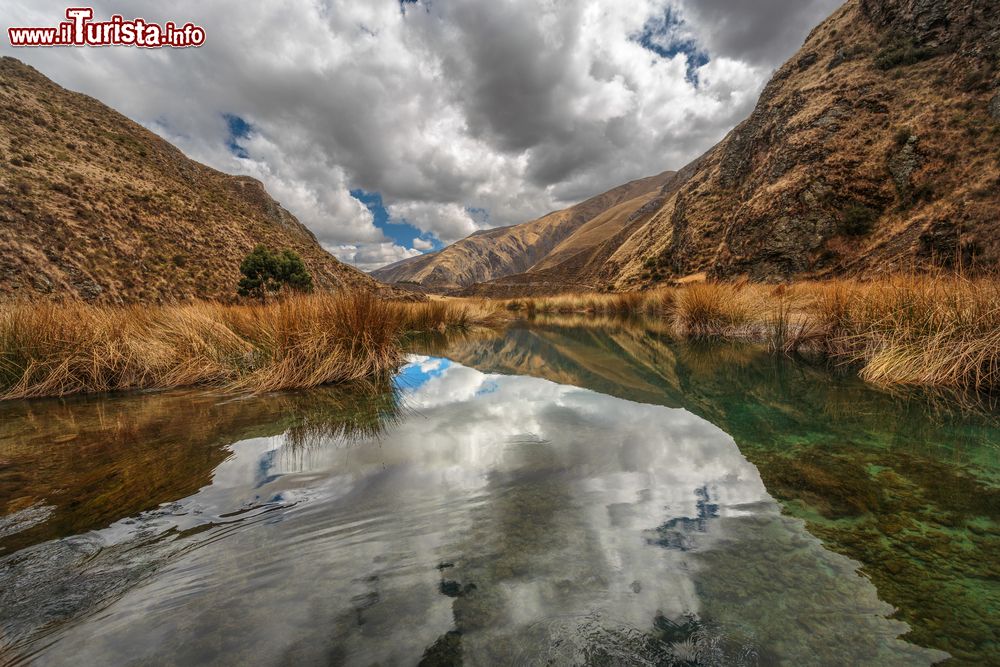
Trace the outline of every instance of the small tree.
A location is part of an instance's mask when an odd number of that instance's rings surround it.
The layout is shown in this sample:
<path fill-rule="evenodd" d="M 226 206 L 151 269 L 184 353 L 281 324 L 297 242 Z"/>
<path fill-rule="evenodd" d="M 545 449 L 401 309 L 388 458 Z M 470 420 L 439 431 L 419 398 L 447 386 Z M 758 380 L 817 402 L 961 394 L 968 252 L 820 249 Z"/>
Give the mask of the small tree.
<path fill-rule="evenodd" d="M 311 276 L 303 261 L 299 255 L 293 251 L 287 249 L 281 252 L 279 259 L 279 273 L 280 281 L 292 289 L 303 292 L 311 292 L 313 288 L 313 284 Z"/>
<path fill-rule="evenodd" d="M 268 292 L 277 292 L 286 286 L 297 291 L 310 292 L 313 286 L 311 277 L 300 256 L 291 250 L 286 249 L 279 253 L 272 251 L 264 245 L 259 245 L 241 262 L 240 269 L 242 276 L 238 285 L 237 291 L 240 296 L 258 298 L 264 304 Z"/>

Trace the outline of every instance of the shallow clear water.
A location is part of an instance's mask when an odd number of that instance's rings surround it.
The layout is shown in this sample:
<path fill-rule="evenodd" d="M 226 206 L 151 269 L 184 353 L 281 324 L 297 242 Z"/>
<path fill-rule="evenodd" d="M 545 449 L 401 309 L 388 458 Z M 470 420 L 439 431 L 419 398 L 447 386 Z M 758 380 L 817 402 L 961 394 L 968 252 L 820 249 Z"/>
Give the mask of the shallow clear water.
<path fill-rule="evenodd" d="M 822 368 L 778 360 L 745 345 L 680 345 L 637 324 L 537 323 L 498 334 L 420 343 L 392 390 L 361 396 L 328 389 L 240 399 L 198 392 L 0 404 L 0 663 L 77 664 L 665 664 L 912 665 L 997 663 L 1000 626 L 1000 437 L 994 414 L 964 413 L 941 401 L 890 395 Z"/>

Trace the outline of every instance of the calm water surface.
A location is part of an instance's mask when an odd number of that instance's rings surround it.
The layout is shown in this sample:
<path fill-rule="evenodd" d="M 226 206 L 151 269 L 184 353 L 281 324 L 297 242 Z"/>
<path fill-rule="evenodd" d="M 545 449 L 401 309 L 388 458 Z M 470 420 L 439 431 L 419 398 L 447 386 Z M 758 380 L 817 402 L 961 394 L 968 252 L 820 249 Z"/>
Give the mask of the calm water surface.
<path fill-rule="evenodd" d="M 883 393 L 845 374 L 776 358 L 744 345 L 680 345 L 638 323 L 538 322 L 495 334 L 420 343 L 392 387 L 362 395 L 329 389 L 246 398 L 187 392 L 0 404 L 0 664 L 87 665 L 390 665 L 569 665 L 867 665 L 1000 664 L 1000 437 L 996 413 L 962 411 L 947 401 Z"/>

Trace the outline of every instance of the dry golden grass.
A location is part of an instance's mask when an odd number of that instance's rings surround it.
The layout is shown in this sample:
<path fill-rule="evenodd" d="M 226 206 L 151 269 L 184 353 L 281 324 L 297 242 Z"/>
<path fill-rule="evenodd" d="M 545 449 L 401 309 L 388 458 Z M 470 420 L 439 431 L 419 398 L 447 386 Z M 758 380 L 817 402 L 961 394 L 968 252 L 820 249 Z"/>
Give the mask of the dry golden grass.
<path fill-rule="evenodd" d="M 153 389 L 197 385 L 258 392 L 371 379 L 396 370 L 402 359 L 400 336 L 408 332 L 470 327 L 490 322 L 497 310 L 488 304 L 430 302 L 414 304 L 385 301 L 366 294 L 297 296 L 264 305 L 226 305 L 210 302 L 160 307 L 117 307 L 89 305 L 77 302 L 0 305 L 0 398 L 7 399 L 138 389 Z"/>
<path fill-rule="evenodd" d="M 622 316 L 643 314 L 649 316 L 661 315 L 672 308 L 675 290 L 665 288 L 642 292 L 604 293 L 573 293 L 546 297 L 513 299 L 500 301 L 506 310 L 517 313 L 552 315 L 585 314 L 592 315 Z"/>
<path fill-rule="evenodd" d="M 981 390 L 994 390 L 1000 387 L 1000 282 L 982 279 L 897 277 L 883 282 L 834 288 L 820 303 L 819 317 L 828 328 L 832 352 L 837 356 L 864 364 L 860 376 L 875 383 L 953 387 L 958 386 Z"/>
<path fill-rule="evenodd" d="M 152 308 L 41 303 L 0 305 L 0 398 L 59 396 L 77 393 L 199 385 L 256 392 L 371 379 L 394 371 L 402 360 L 400 341 L 404 334 L 497 326 L 515 312 L 533 317 L 578 314 L 611 318 L 646 315 L 681 337 L 759 340 L 781 353 L 804 351 L 823 354 L 836 361 L 859 364 L 861 377 L 874 383 L 996 390 L 1000 385 L 1000 281 L 936 276 L 898 276 L 878 282 L 837 281 L 801 283 L 789 286 L 705 283 L 622 294 L 575 294 L 505 301 L 449 299 L 415 303 L 388 302 L 365 294 L 298 296 L 266 305 L 226 305 L 210 302 Z"/>
<path fill-rule="evenodd" d="M 498 302 L 485 299 L 437 299 L 424 302 L 406 303 L 394 303 L 393 307 L 400 316 L 403 332 L 418 332 L 441 331 L 448 329 L 467 329 L 477 327 L 490 327 L 499 325 L 507 319 L 502 312 L 502 305 Z"/>
<path fill-rule="evenodd" d="M 695 283 L 679 287 L 620 294 L 574 294 L 502 302 L 507 310 L 529 314 L 647 315 L 668 321 L 675 335 L 692 338 L 739 338 L 763 341 L 776 351 L 821 353 L 834 360 L 859 364 L 861 377 L 873 383 L 964 388 L 991 391 L 1000 387 L 1000 283 L 995 279 L 970 279 L 949 275 L 895 276 L 876 282 L 843 281 L 811 282 L 774 286 L 734 283 Z"/>
<path fill-rule="evenodd" d="M 756 333 L 755 328 L 761 321 L 762 301 L 757 287 L 720 283 L 706 283 L 693 284 L 677 291 L 673 313 L 673 321 L 677 332 L 684 336 L 697 338 L 712 337 L 751 337 Z"/>

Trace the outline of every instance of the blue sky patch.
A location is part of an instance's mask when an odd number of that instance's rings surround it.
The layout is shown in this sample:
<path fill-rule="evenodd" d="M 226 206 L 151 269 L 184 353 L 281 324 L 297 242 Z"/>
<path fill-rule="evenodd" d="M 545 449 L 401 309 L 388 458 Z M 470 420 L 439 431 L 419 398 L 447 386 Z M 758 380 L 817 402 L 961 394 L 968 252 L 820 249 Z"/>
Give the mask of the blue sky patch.
<path fill-rule="evenodd" d="M 693 85 L 698 86 L 698 79 L 697 70 L 709 62 L 710 58 L 706 52 L 700 49 L 693 39 L 680 37 L 679 34 L 683 25 L 683 21 L 669 6 L 662 16 L 651 19 L 644 25 L 641 33 L 632 35 L 631 39 L 637 42 L 647 50 L 665 59 L 671 59 L 682 53 L 687 57 L 687 66 L 686 79 Z"/>
<path fill-rule="evenodd" d="M 452 362 L 446 359 L 431 357 L 426 360 L 408 364 L 396 376 L 395 383 L 398 388 L 404 391 L 414 391 L 418 389 L 431 379 L 440 376 L 451 366 Z"/>
<path fill-rule="evenodd" d="M 481 396 L 496 393 L 500 389 L 499 385 L 496 381 L 492 380 L 488 380 L 479 387 L 475 393 L 476 396 Z"/>
<path fill-rule="evenodd" d="M 244 147 L 240 145 L 239 140 L 249 138 L 253 127 L 238 115 L 228 114 L 222 114 L 228 125 L 229 135 L 227 141 L 227 146 L 232 153 L 238 157 L 248 159 L 249 155 Z"/>
<path fill-rule="evenodd" d="M 396 244 L 408 248 L 412 248 L 414 238 L 420 238 L 433 244 L 432 250 L 439 250 L 445 245 L 431 234 L 423 232 L 416 227 L 406 222 L 391 222 L 389 214 L 384 205 L 381 194 L 377 192 L 369 192 L 359 189 L 350 190 L 351 196 L 364 204 L 373 215 L 374 225 Z"/>

